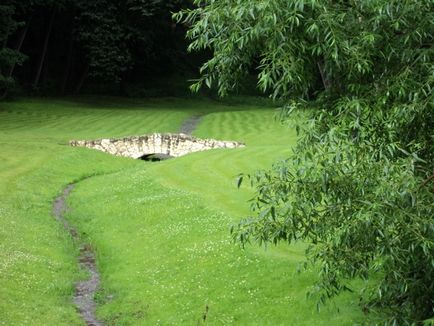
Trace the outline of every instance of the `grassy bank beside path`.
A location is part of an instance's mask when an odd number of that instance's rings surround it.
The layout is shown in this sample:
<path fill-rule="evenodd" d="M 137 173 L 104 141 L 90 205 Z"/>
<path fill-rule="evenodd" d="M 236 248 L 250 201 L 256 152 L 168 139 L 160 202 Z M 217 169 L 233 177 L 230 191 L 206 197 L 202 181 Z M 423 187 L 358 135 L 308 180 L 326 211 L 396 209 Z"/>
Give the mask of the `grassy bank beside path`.
<path fill-rule="evenodd" d="M 74 281 L 79 277 L 76 260 L 77 251 L 68 234 L 51 216 L 53 198 L 69 183 L 77 181 L 87 176 L 108 173 L 121 169 L 127 169 L 140 162 L 112 157 L 99 152 L 71 148 L 66 145 L 69 139 L 117 136 L 158 131 L 162 128 L 168 131 L 176 131 L 180 123 L 190 115 L 187 102 L 183 110 L 173 110 L 172 100 L 159 100 L 155 105 L 108 98 L 104 100 L 91 98 L 84 98 L 77 101 L 29 99 L 0 103 L 0 325 L 69 325 L 82 324 L 71 302 Z"/>
<path fill-rule="evenodd" d="M 253 195 L 247 187 L 237 190 L 234 177 L 239 173 L 268 167 L 274 160 L 287 157 L 295 140 L 295 133 L 274 119 L 274 109 L 250 105 L 226 105 L 206 100 L 161 99 L 145 101 L 110 98 L 83 98 L 78 100 L 23 100 L 0 104 L 0 324 L 67 325 L 82 325 L 71 303 L 74 281 L 85 276 L 77 269 L 77 248 L 69 236 L 51 215 L 52 199 L 69 183 L 92 177 L 78 183 L 70 198 L 68 218 L 95 248 L 102 277 L 102 290 L 97 294 L 98 315 L 110 325 L 195 325 L 205 314 L 207 323 L 214 325 L 351 325 L 362 319 L 355 298 L 349 295 L 338 298 L 339 313 L 333 304 L 317 313 L 314 299 L 306 299 L 305 293 L 316 277 L 314 271 L 299 275 L 295 268 L 303 258 L 302 245 L 265 249 L 252 246 L 242 250 L 231 242 L 229 227 L 249 213 L 247 200 Z M 152 163 L 114 157 L 96 151 L 66 146 L 68 140 L 137 135 L 152 132 L 175 132 L 188 116 L 206 113 L 194 135 L 201 137 L 243 141 L 248 145 L 244 149 L 206 151 L 162 162 Z"/>

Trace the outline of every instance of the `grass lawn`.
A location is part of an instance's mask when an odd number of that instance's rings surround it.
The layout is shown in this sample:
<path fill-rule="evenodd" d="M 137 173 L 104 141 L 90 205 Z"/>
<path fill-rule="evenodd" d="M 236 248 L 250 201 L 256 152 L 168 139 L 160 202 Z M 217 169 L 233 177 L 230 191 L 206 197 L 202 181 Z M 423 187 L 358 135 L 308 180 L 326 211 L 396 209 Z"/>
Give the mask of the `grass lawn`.
<path fill-rule="evenodd" d="M 71 302 L 74 281 L 85 276 L 77 267 L 77 249 L 71 238 L 51 216 L 52 200 L 68 183 L 80 181 L 69 198 L 69 219 L 96 250 L 103 285 L 97 296 L 98 316 L 109 325 L 195 325 L 206 311 L 206 323 L 213 325 L 351 325 L 363 319 L 355 296 L 343 295 L 317 313 L 315 299 L 306 299 L 306 292 L 317 277 L 315 271 L 298 274 L 295 267 L 303 260 L 303 244 L 265 249 L 252 245 L 244 250 L 232 243 L 229 231 L 230 226 L 249 213 L 247 200 L 253 195 L 249 188 L 236 189 L 235 181 L 236 174 L 268 167 L 274 161 L 288 155 L 295 140 L 294 132 L 275 121 L 273 109 L 251 105 L 226 105 L 208 100 L 165 99 L 142 101 L 111 98 L 83 98 L 72 100 L 22 100 L 0 104 L 0 325 L 78 325 L 82 323 Z M 87 139 L 145 134 L 151 132 L 176 132 L 186 117 L 206 113 L 194 136 L 246 142 L 247 146 L 241 149 L 208 151 L 162 162 L 152 163 L 115 157 L 96 151 L 66 146 L 69 139 Z"/>

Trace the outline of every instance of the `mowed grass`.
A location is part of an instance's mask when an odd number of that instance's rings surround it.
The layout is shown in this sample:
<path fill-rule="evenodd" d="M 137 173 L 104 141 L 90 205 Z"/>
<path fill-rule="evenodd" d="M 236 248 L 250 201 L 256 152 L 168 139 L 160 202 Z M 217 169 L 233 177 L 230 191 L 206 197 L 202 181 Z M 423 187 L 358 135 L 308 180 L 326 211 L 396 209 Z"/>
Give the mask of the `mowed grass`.
<path fill-rule="evenodd" d="M 51 215 L 52 201 L 65 185 L 91 175 L 102 174 L 128 168 L 138 162 L 108 156 L 98 152 L 71 148 L 65 145 L 70 138 L 92 138 L 152 132 L 159 130 L 160 126 L 168 131 L 176 131 L 180 123 L 189 115 L 188 110 L 195 103 L 188 103 L 179 110 L 174 110 L 175 102 L 168 100 L 156 104 L 138 104 L 132 101 L 83 99 L 79 101 L 38 100 L 24 100 L 0 104 L 0 324 L 9 325 L 35 324 L 40 325 L 67 325 L 82 324 L 71 302 L 74 282 L 77 278 L 76 249 L 69 236 Z"/>
<path fill-rule="evenodd" d="M 242 325 L 350 325 L 362 319 L 356 298 L 348 295 L 338 298 L 333 305 L 327 306 L 318 314 L 315 299 L 306 299 L 306 292 L 317 277 L 314 271 L 298 274 L 295 267 L 303 260 L 303 244 L 265 249 L 252 245 L 243 250 L 232 242 L 229 231 L 230 226 L 249 213 L 247 200 L 253 195 L 249 188 L 237 189 L 235 183 L 236 174 L 267 167 L 274 161 L 288 156 L 295 140 L 294 132 L 274 120 L 275 110 L 251 106 L 228 106 L 205 100 L 162 99 L 143 102 L 107 98 L 99 99 L 90 98 L 79 100 L 25 100 L 0 104 L 0 324 L 73 325 L 82 323 L 72 305 L 73 282 L 83 276 L 76 264 L 77 248 L 71 239 L 51 216 L 52 199 L 69 183 L 79 181 L 69 200 L 71 210 L 67 216 L 95 248 L 102 277 L 102 287 L 97 296 L 99 317 L 111 325 L 196 325 L 206 314 L 206 323 L 213 325 L 237 324 Z M 195 136 L 242 141 L 247 145 L 244 149 L 208 151 L 158 163 L 149 163 L 114 157 L 95 151 L 64 146 L 69 139 L 82 139 L 177 131 L 186 117 L 199 113 L 207 114 L 195 132 Z"/>

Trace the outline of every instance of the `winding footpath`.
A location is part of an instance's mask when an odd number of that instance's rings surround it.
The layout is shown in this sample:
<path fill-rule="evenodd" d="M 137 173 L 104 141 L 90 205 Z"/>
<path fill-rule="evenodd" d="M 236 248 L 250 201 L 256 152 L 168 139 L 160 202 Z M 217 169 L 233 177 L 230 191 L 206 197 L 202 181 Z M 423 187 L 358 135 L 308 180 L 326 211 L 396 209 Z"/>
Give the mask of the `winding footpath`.
<path fill-rule="evenodd" d="M 69 184 L 63 191 L 61 195 L 56 198 L 53 204 L 53 215 L 63 226 L 69 233 L 80 248 L 79 261 L 80 268 L 87 271 L 90 276 L 88 279 L 80 281 L 75 284 L 75 292 L 73 297 L 73 301 L 77 308 L 82 318 L 88 326 L 104 326 L 104 323 L 97 319 L 96 314 L 96 304 L 93 298 L 99 287 L 100 281 L 100 275 L 97 268 L 95 254 L 90 245 L 84 242 L 77 231 L 65 218 L 65 214 L 68 209 L 66 202 L 68 197 L 74 188 L 76 184 Z M 196 115 L 185 120 L 180 129 L 180 132 L 190 136 L 202 119 L 202 115 Z"/>
<path fill-rule="evenodd" d="M 185 120 L 181 126 L 180 131 L 180 133 L 188 135 L 191 135 L 201 121 L 203 117 L 202 115 L 194 115 Z"/>
<path fill-rule="evenodd" d="M 62 194 L 55 199 L 53 206 L 53 214 L 55 217 L 71 235 L 75 241 L 79 244 L 80 250 L 79 261 L 80 267 L 88 272 L 91 277 L 86 280 L 80 281 L 75 284 L 75 293 L 73 299 L 74 304 L 76 305 L 81 316 L 88 326 L 103 326 L 104 324 L 96 318 L 95 312 L 96 310 L 96 304 L 94 300 L 94 296 L 100 284 L 100 275 L 97 269 L 95 257 L 95 254 L 89 244 L 85 243 L 75 228 L 69 224 L 64 215 L 68 208 L 66 202 L 67 198 L 75 186 L 74 184 L 70 184 L 64 189 Z"/>

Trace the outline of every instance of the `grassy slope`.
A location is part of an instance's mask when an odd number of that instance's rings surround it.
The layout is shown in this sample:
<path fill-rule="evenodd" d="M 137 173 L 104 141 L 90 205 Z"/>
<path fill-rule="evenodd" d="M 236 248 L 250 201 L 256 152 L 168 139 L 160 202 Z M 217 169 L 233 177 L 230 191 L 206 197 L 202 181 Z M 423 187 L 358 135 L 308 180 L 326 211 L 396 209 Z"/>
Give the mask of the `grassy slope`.
<path fill-rule="evenodd" d="M 102 102 L 91 100 L 79 103 L 66 101 L 28 100 L 0 104 L 0 324 L 9 325 L 33 324 L 40 325 L 69 325 L 81 323 L 70 301 L 77 270 L 75 258 L 76 253 L 70 238 L 51 216 L 52 200 L 66 184 L 92 174 L 105 173 L 134 165 L 134 161 L 110 157 L 98 152 L 70 148 L 64 144 L 71 138 L 87 138 L 142 133 L 158 130 L 162 125 L 165 129 L 175 131 L 189 113 L 173 110 L 172 101 L 164 101 L 146 110 L 142 109 L 143 105 L 132 102 L 119 102 L 111 99 Z"/>
<path fill-rule="evenodd" d="M 298 275 L 295 267 L 303 258 L 301 247 L 283 247 L 266 251 L 261 248 L 251 247 L 244 251 L 230 243 L 229 226 L 248 213 L 247 201 L 251 195 L 249 189 L 236 190 L 234 177 L 239 173 L 268 167 L 273 160 L 287 156 L 296 136 L 273 120 L 274 111 L 254 109 L 213 113 L 206 116 L 196 133 L 197 136 L 239 140 L 247 143 L 246 149 L 212 151 L 193 154 L 177 159 L 159 163 L 145 163 L 138 168 L 90 180 L 80 185 L 72 199 L 73 212 L 71 218 L 88 232 L 98 250 L 105 288 L 100 298 L 103 306 L 100 310 L 101 316 L 118 324 L 140 324 L 144 319 L 151 324 L 193 324 L 209 306 L 207 321 L 211 324 L 287 324 L 352 324 L 358 317 L 358 312 L 348 297 L 341 299 L 341 313 L 330 307 L 320 314 L 315 312 L 315 302 L 306 300 L 305 293 L 315 277 L 313 273 Z"/>
<path fill-rule="evenodd" d="M 116 173 L 92 178 L 79 183 L 70 200 L 73 209 L 69 217 L 84 232 L 96 249 L 103 278 L 103 289 L 98 297 L 101 307 L 98 313 L 112 324 L 194 324 L 209 306 L 207 321 L 213 324 L 330 324 L 351 324 L 361 316 L 350 297 L 340 299 L 341 314 L 331 307 L 317 315 L 313 301 L 305 299 L 305 291 L 316 276 L 312 273 L 297 275 L 294 267 L 302 259 L 301 248 L 296 247 L 267 250 L 251 247 L 244 251 L 230 243 L 229 226 L 248 213 L 246 201 L 251 195 L 248 189 L 237 190 L 234 184 L 235 174 L 268 166 L 274 159 L 284 157 L 294 141 L 294 135 L 273 121 L 273 111 L 217 105 L 213 102 L 161 100 L 149 102 L 93 99 L 79 103 L 64 101 L 24 101 L 0 104 L 0 197 L 0 247 L 0 324 L 21 324 L 30 319 L 35 324 L 72 324 L 80 322 L 69 302 L 72 292 L 72 281 L 77 270 L 74 260 L 76 253 L 71 240 L 50 216 L 51 200 L 65 184 L 92 174 Z M 190 113 L 218 111 L 207 116 L 196 132 L 197 136 L 246 141 L 246 149 L 212 151 L 194 154 L 174 160 L 152 164 L 111 157 L 94 151 L 70 148 L 62 145 L 70 138 L 90 138 L 139 134 L 154 131 L 174 131 Z"/>

